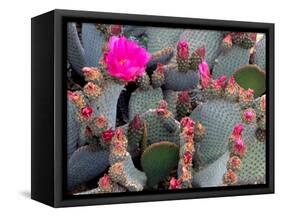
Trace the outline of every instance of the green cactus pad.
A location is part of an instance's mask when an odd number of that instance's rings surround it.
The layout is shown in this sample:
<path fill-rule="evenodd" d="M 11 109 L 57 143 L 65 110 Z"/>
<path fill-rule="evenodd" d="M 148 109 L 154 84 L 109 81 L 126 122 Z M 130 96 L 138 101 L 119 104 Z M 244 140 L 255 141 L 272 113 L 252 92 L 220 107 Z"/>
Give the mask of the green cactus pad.
<path fill-rule="evenodd" d="M 188 42 L 189 44 L 189 49 L 190 49 L 189 53 L 193 52 L 198 48 L 205 46 L 206 50 L 206 60 L 211 67 L 213 66 L 215 58 L 219 55 L 220 49 L 220 45 L 223 38 L 223 34 L 219 31 L 215 31 L 197 30 L 186 30 L 181 34 L 180 39 L 180 40 L 184 40 Z"/>
<path fill-rule="evenodd" d="M 179 133 L 180 125 L 178 121 L 174 120 L 175 124 L 178 125 L 178 130 L 175 132 L 170 132 L 165 126 L 162 119 L 158 116 L 154 110 L 152 110 L 143 114 L 142 117 L 146 122 L 147 132 L 147 144 L 151 144 L 162 141 L 168 141 L 174 143 L 178 145 L 179 143 Z"/>
<path fill-rule="evenodd" d="M 179 72 L 178 72 L 177 68 L 166 67 L 164 68 L 165 78 L 165 83 L 164 88 L 170 90 L 178 91 L 182 91 L 192 89 L 196 87 L 199 81 L 199 76 L 197 71 L 189 71 L 185 73 Z"/>
<path fill-rule="evenodd" d="M 67 105 L 67 151 L 68 159 L 77 148 L 78 140 L 79 142 L 80 125 L 79 121 L 77 119 L 77 109 L 73 102 L 72 102 L 68 100 Z"/>
<path fill-rule="evenodd" d="M 264 70 L 265 70 L 266 64 L 266 41 L 265 36 L 257 43 L 256 48 L 256 56 L 255 63 L 259 66 Z"/>
<path fill-rule="evenodd" d="M 157 27 L 147 27 L 146 31 L 148 38 L 148 51 L 151 53 L 153 53 L 161 50 L 168 47 L 175 47 L 175 45 L 178 40 L 180 35 L 183 31 L 182 29 L 163 28 Z"/>
<path fill-rule="evenodd" d="M 241 169 L 238 173 L 238 185 L 257 184 L 265 184 L 266 164 L 265 166 L 266 160 L 266 147 L 264 143 L 260 142 L 256 139 L 253 143 L 247 144 L 247 152 L 245 156 L 242 160 L 242 164 Z"/>
<path fill-rule="evenodd" d="M 247 65 L 237 70 L 234 74 L 235 81 L 242 87 L 245 89 L 247 89 L 249 88 L 254 90 L 254 96 L 257 97 L 261 95 L 265 92 L 265 83 L 266 77 L 265 72 L 255 65 Z"/>
<path fill-rule="evenodd" d="M 191 116 L 192 119 L 197 122 L 200 121 L 205 128 L 205 136 L 203 140 L 198 143 L 198 153 L 197 151 L 198 158 L 197 160 L 200 168 L 204 167 L 209 164 L 215 161 L 225 153 L 229 149 L 228 144 L 230 134 L 231 135 L 234 125 L 238 123 L 242 123 L 241 115 L 241 111 L 240 107 L 238 103 L 229 102 L 224 100 L 210 100 L 198 106 L 192 111 Z M 244 133 L 243 134 L 245 143 L 250 143 L 253 139 L 252 133 L 253 129 L 253 125 L 245 125 Z"/>
<path fill-rule="evenodd" d="M 117 83 L 112 81 L 106 81 L 103 85 L 103 90 L 101 95 L 97 100 L 92 102 L 93 110 L 94 108 L 94 113 L 97 117 L 99 115 L 103 115 L 107 118 L 108 122 L 108 126 L 111 127 L 115 128 L 116 121 L 117 105 L 118 99 L 123 88 L 124 88 L 123 85 Z"/>
<path fill-rule="evenodd" d="M 229 152 L 227 151 L 218 159 L 212 163 L 208 165 L 203 169 L 194 173 L 193 177 L 193 181 L 192 183 L 193 187 L 215 187 L 219 186 L 223 184 L 223 180 L 222 178 L 227 169 L 226 166 L 227 162 L 229 158 Z"/>
<path fill-rule="evenodd" d="M 178 92 L 171 90 L 163 90 L 164 99 L 168 104 L 168 110 L 172 112 L 175 117 L 177 112 L 176 108 L 178 96 Z"/>
<path fill-rule="evenodd" d="M 168 176 L 171 171 L 171 170 L 175 168 L 178 162 L 179 150 L 178 146 L 172 143 L 162 141 L 164 142 L 155 143 L 149 146 L 143 153 L 141 159 L 141 164 L 143 169 L 147 176 L 147 185 L 150 187 L 154 187 L 167 176 Z"/>
<path fill-rule="evenodd" d="M 213 77 L 216 78 L 221 77 L 219 76 L 225 75 L 229 78 L 235 71 L 237 69 L 249 63 L 250 54 L 248 50 L 240 47 L 236 45 L 235 45 L 226 53 L 221 53 L 216 60 L 217 61 L 214 66 L 213 69 Z"/>
<path fill-rule="evenodd" d="M 163 99 L 163 96 L 161 88 L 155 88 L 157 89 L 142 90 L 138 89 L 134 92 L 132 94 L 130 98 L 129 105 L 129 119 L 132 120 L 136 114 L 141 114 L 145 112 L 150 109 L 154 109 L 158 107 L 158 105 L 159 101 Z"/>

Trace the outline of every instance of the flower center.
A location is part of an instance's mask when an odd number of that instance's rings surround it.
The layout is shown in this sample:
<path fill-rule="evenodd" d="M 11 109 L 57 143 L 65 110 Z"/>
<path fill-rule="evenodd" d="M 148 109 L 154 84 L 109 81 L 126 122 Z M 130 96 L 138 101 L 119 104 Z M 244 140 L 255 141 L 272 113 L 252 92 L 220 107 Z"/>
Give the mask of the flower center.
<path fill-rule="evenodd" d="M 127 59 L 120 59 L 119 62 L 120 65 L 122 66 L 126 64 L 127 63 Z"/>

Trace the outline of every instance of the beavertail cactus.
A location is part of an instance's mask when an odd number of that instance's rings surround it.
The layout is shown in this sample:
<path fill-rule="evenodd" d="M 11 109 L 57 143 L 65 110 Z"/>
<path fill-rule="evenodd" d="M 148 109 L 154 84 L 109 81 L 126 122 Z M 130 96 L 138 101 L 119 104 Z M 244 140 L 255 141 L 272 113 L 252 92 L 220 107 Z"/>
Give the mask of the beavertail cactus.
<path fill-rule="evenodd" d="M 67 61 L 68 65 L 67 104 L 67 185 L 68 193 L 76 195 L 168 190 L 175 191 L 180 189 L 239 185 L 266 184 L 266 91 L 265 52 L 266 38 L 257 33 L 151 27 L 135 26 L 117 24 L 67 23 Z"/>

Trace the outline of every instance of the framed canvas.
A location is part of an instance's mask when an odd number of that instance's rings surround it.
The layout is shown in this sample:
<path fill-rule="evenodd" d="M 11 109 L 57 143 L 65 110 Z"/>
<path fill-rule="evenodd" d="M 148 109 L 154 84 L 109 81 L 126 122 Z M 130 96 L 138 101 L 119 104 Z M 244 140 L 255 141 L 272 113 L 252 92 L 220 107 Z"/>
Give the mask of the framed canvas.
<path fill-rule="evenodd" d="M 32 186 L 31 198 L 55 207 L 153 201 L 212 197 L 274 193 L 274 24 L 262 23 L 151 16 L 63 10 L 55 10 L 45 14 L 32 18 Z"/>

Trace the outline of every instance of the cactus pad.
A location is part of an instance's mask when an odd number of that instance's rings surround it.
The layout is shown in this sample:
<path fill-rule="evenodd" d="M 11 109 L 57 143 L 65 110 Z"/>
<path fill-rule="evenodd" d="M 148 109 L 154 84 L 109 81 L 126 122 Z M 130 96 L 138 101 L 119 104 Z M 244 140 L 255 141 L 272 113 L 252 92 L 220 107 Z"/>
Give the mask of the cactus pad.
<path fill-rule="evenodd" d="M 164 142 L 155 143 L 151 145 L 146 149 L 142 155 L 141 159 L 141 163 L 142 167 L 146 174 L 148 178 L 147 182 L 148 186 L 153 187 L 159 183 L 161 181 L 167 176 L 168 176 L 171 171 L 171 170 L 175 168 L 178 162 L 178 158 L 179 152 L 178 146 L 172 143 L 162 141 Z"/>

